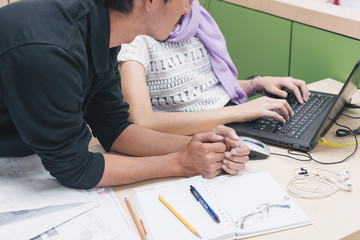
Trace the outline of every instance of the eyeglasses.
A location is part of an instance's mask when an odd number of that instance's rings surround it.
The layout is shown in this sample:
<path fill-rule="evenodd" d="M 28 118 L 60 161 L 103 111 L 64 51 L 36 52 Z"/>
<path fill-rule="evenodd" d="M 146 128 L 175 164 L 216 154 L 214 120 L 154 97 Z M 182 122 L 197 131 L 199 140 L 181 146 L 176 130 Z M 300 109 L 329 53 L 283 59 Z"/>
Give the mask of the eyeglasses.
<path fill-rule="evenodd" d="M 289 204 L 285 204 L 283 203 L 289 200 L 289 199 L 286 195 L 281 202 L 277 204 L 264 203 L 262 204 L 258 207 L 257 208 L 255 212 L 247 214 L 240 218 L 236 221 L 236 226 L 240 227 L 240 229 L 244 229 L 245 225 L 245 222 L 249 222 L 250 220 L 255 218 L 257 216 L 264 216 L 265 214 L 270 215 L 270 210 L 272 210 L 272 211 L 278 208 L 289 209 L 290 207 L 290 205 Z"/>

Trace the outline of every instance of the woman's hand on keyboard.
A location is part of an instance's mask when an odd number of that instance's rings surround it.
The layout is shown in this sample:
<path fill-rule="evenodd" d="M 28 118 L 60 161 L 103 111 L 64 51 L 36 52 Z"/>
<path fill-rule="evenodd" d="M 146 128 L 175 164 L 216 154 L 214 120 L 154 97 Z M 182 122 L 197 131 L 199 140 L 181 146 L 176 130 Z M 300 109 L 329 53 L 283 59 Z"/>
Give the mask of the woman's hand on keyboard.
<path fill-rule="evenodd" d="M 307 86 L 305 81 L 297 79 L 290 77 L 260 77 L 253 80 L 253 86 L 254 90 L 259 91 L 265 91 L 271 94 L 277 95 L 282 98 L 286 98 L 288 96 L 288 92 L 283 89 L 286 88 L 294 93 L 299 103 L 305 102 L 310 98 L 310 93 Z"/>
<path fill-rule="evenodd" d="M 271 117 L 276 119 L 283 123 L 287 120 L 294 115 L 290 105 L 285 99 L 277 99 L 264 96 L 242 104 L 234 107 L 244 108 L 238 111 L 246 121 L 250 121 L 258 118 L 265 117 Z"/>

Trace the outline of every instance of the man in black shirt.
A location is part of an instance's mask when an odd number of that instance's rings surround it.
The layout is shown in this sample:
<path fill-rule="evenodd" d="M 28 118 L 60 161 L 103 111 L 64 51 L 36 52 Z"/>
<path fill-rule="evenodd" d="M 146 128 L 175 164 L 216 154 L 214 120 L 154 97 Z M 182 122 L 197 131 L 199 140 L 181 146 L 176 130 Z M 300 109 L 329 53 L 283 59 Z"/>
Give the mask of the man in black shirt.
<path fill-rule="evenodd" d="M 189 0 L 136 0 L 132 1 L 114 0 L 23 0 L 0 8 L 0 157 L 19 157 L 34 154 L 39 155 L 46 169 L 65 186 L 80 188 L 125 184 L 152 178 L 171 176 L 192 176 L 200 174 L 206 177 L 216 176 L 223 170 L 231 174 L 237 174 L 243 167 L 248 158 L 249 149 L 239 140 L 233 130 L 220 126 L 210 132 L 195 135 L 193 138 L 156 132 L 128 122 L 128 104 L 124 102 L 119 86 L 120 82 L 117 61 L 118 46 L 123 43 L 130 43 L 137 35 L 146 34 L 160 40 L 166 39 L 181 15 L 189 12 Z M 87 150 L 91 135 L 88 125 L 107 152 L 112 151 L 139 157 L 133 157 L 108 153 L 92 153 Z"/>

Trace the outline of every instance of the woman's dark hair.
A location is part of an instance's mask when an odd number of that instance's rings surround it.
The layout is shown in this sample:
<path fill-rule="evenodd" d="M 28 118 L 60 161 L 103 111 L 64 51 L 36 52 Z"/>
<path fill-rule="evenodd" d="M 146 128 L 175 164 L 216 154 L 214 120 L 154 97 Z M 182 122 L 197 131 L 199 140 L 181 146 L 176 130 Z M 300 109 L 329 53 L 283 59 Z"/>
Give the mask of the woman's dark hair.
<path fill-rule="evenodd" d="M 135 0 L 104 0 L 105 4 L 112 9 L 120 12 L 126 14 L 131 13 L 133 8 L 133 1 Z M 166 2 L 167 4 L 168 0 L 163 0 L 165 4 Z"/>

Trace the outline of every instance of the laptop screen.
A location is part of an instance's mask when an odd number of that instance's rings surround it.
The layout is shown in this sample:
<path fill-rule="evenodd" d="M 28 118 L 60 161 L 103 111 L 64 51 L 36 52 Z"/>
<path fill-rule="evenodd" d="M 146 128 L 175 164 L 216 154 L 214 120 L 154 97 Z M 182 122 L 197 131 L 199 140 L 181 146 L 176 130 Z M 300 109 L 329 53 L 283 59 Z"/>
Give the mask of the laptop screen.
<path fill-rule="evenodd" d="M 337 119 L 342 113 L 346 104 L 351 102 L 351 98 L 358 88 L 360 83 L 360 70 L 359 72 L 360 59 L 356 64 L 349 76 L 343 87 L 339 93 L 336 99 L 333 107 L 326 118 L 325 117 L 324 123 L 320 126 L 322 126 L 318 132 L 317 140 L 319 137 L 324 135 L 328 130 L 332 124 L 331 123 L 332 121 L 336 121 Z"/>

